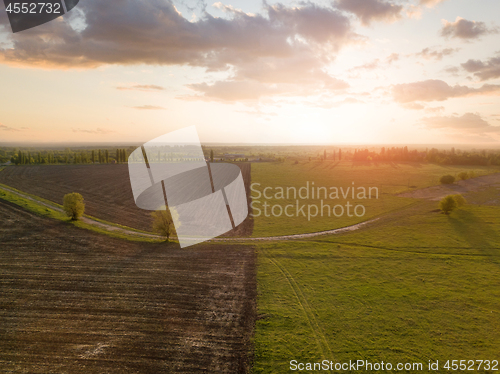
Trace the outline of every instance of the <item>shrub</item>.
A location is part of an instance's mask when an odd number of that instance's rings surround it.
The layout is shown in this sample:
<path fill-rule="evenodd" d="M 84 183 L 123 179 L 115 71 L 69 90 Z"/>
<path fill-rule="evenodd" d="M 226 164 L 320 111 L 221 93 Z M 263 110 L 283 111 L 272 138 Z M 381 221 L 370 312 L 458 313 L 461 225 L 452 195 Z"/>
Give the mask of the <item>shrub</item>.
<path fill-rule="evenodd" d="M 450 184 L 454 183 L 455 179 L 456 178 L 451 175 L 445 175 L 440 178 L 440 183 L 443 184 Z"/>
<path fill-rule="evenodd" d="M 468 177 L 470 178 L 474 178 L 476 177 L 476 173 L 473 171 L 469 171 L 468 173 Z"/>
<path fill-rule="evenodd" d="M 448 195 L 441 200 L 439 204 L 439 207 L 443 212 L 444 213 L 448 215 L 457 207 L 457 203 L 453 195 Z"/>
<path fill-rule="evenodd" d="M 66 214 L 73 220 L 77 220 L 83 215 L 85 207 L 84 200 L 81 194 L 77 193 L 69 193 L 64 196 L 63 201 L 63 207 Z"/>
<path fill-rule="evenodd" d="M 175 208 L 169 209 L 168 207 L 164 210 L 160 210 L 152 212 L 151 215 L 153 219 L 152 227 L 154 232 L 166 237 L 169 242 L 170 237 L 177 233 L 175 231 L 174 219 L 177 223 L 177 226 L 180 226 L 179 216 Z"/>
<path fill-rule="evenodd" d="M 461 180 L 465 180 L 469 178 L 469 174 L 466 172 L 462 172 L 458 173 L 458 178 Z"/>
<path fill-rule="evenodd" d="M 457 195 L 452 195 L 454 200 L 455 200 L 457 207 L 461 207 L 466 204 L 466 199 L 460 194 L 455 194 Z"/>

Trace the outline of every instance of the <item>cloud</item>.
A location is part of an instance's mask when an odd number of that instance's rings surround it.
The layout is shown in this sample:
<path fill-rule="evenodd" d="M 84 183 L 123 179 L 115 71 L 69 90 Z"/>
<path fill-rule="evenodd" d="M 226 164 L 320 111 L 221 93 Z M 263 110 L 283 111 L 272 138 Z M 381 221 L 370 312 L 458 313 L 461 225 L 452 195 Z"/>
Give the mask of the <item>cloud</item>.
<path fill-rule="evenodd" d="M 428 80 L 411 83 L 397 84 L 392 86 L 392 95 L 395 102 L 402 103 L 408 103 L 418 101 L 428 102 L 433 101 L 444 101 L 450 98 L 463 97 L 486 94 L 496 94 L 500 93 L 500 85 L 490 85 L 486 84 L 479 88 L 473 88 L 459 85 L 451 86 L 441 80 Z"/>
<path fill-rule="evenodd" d="M 350 24 L 349 19 L 340 12 L 332 8 L 318 6 L 310 2 L 308 2 L 299 7 L 288 7 L 279 3 L 271 6 L 267 5 L 266 7 L 269 19 L 265 25 L 269 29 L 270 27 L 277 28 L 280 33 L 284 32 L 290 36 L 294 36 L 299 35 L 309 41 L 323 44 L 330 43 L 337 46 L 346 42 L 354 36 L 350 28 Z M 260 35 L 263 37 L 275 36 L 276 32 L 269 35 Z"/>
<path fill-rule="evenodd" d="M 77 133 L 81 133 L 100 134 L 100 135 L 114 133 L 115 131 L 100 128 L 96 128 L 95 130 L 84 129 L 76 128 L 77 129 L 72 129 L 73 132 Z"/>
<path fill-rule="evenodd" d="M 367 26 L 371 24 L 371 22 L 376 21 L 393 22 L 401 18 L 401 11 L 403 10 L 403 6 L 395 4 L 389 1 L 381 0 L 338 0 L 334 3 L 339 9 L 353 13 L 358 17 L 363 25 Z"/>
<path fill-rule="evenodd" d="M 231 102 L 238 101 L 255 101 L 267 96 L 283 95 L 288 96 L 306 96 L 326 92 L 337 92 L 349 88 L 349 84 L 342 80 L 332 77 L 323 71 L 315 58 L 305 55 L 298 55 L 282 60 L 270 58 L 260 58 L 260 65 L 254 61 L 242 61 L 233 76 L 227 79 L 209 83 L 205 82 L 190 84 L 186 86 L 198 94 L 190 96 L 180 96 L 179 98 L 190 100 L 197 99 Z"/>
<path fill-rule="evenodd" d="M 407 109 L 416 110 L 420 110 L 425 109 L 425 105 L 424 107 L 422 104 L 410 102 L 411 103 L 406 103 L 402 104 L 403 107 Z"/>
<path fill-rule="evenodd" d="M 386 62 L 389 64 L 393 64 L 391 63 L 398 61 L 400 57 L 398 53 L 393 53 L 386 58 Z"/>
<path fill-rule="evenodd" d="M 446 67 L 444 70 L 444 71 L 453 76 L 457 76 L 460 74 L 458 74 L 460 70 L 458 67 L 450 66 L 452 67 Z"/>
<path fill-rule="evenodd" d="M 429 7 L 433 7 L 442 2 L 447 1 L 445 0 L 420 0 L 419 4 L 422 5 Z"/>
<path fill-rule="evenodd" d="M 265 97 L 278 95 L 287 96 L 308 96 L 318 94 L 325 91 L 335 90 L 342 91 L 350 86 L 345 82 L 325 75 L 325 82 L 318 81 L 316 86 L 312 85 L 305 79 L 304 85 L 286 83 L 276 84 L 272 84 L 259 81 L 247 80 L 236 80 L 232 79 L 219 81 L 209 84 L 205 82 L 190 84 L 186 86 L 197 93 L 194 95 L 178 96 L 178 98 L 186 100 L 196 100 L 234 102 L 239 101 L 255 101 Z"/>
<path fill-rule="evenodd" d="M 383 62 L 379 59 L 375 59 L 368 63 L 356 66 L 348 70 L 348 72 L 365 71 L 372 71 L 377 69 L 386 67 L 399 60 L 399 54 L 395 53 L 393 53 L 387 57 Z"/>
<path fill-rule="evenodd" d="M 500 126 L 492 126 L 477 113 L 467 113 L 461 116 L 456 115 L 446 116 L 425 117 L 420 121 L 427 129 L 443 129 L 450 130 L 457 133 L 478 135 L 495 134 L 500 134 Z"/>
<path fill-rule="evenodd" d="M 440 112 L 445 110 L 446 109 L 442 106 L 438 106 L 440 107 L 429 107 L 425 109 L 425 111 L 431 113 L 435 113 Z"/>
<path fill-rule="evenodd" d="M 262 97 L 275 95 L 284 93 L 284 91 L 272 86 L 257 82 L 251 81 L 218 81 L 212 84 L 202 83 L 198 83 L 186 85 L 191 89 L 197 92 L 200 95 L 189 96 L 190 99 L 194 98 L 196 99 L 201 98 L 206 100 L 227 101 L 242 101 L 257 100 Z"/>
<path fill-rule="evenodd" d="M 231 8 L 228 12 L 228 18 L 216 18 L 205 12 L 202 19 L 191 23 L 179 13 L 171 1 L 157 0 L 109 0 L 105 2 L 98 0 L 87 0 L 79 5 L 87 27 L 80 31 L 73 29 L 69 23 L 61 19 L 11 36 L 14 48 L 0 50 L 0 54 L 6 62 L 38 66 L 61 66 L 67 68 L 91 68 L 108 64 L 142 64 L 161 65 L 184 64 L 203 67 L 214 70 L 225 70 L 231 65 L 264 57 L 285 58 L 301 53 L 317 52 L 312 45 L 320 45 L 334 50 L 357 38 L 352 31 L 349 19 L 337 10 L 308 3 L 300 7 L 291 8 L 280 4 L 264 6 L 264 14 L 251 15 Z"/>
<path fill-rule="evenodd" d="M 425 48 L 419 52 L 415 54 L 415 56 L 425 58 L 423 59 L 429 60 L 433 59 L 439 61 L 443 59 L 443 57 L 452 55 L 460 50 L 460 48 L 449 48 L 441 49 Z"/>
<path fill-rule="evenodd" d="M 116 87 L 116 89 L 121 90 L 134 90 L 146 92 L 153 92 L 158 91 L 165 90 L 165 88 L 157 85 L 133 85 L 135 86 L 121 87 Z"/>
<path fill-rule="evenodd" d="M 393 22 L 401 18 L 401 11 L 403 10 L 403 6 L 395 4 L 389 1 L 379 0 L 337 0 L 335 4 L 339 9 L 353 13 L 360 19 L 363 25 L 368 25 L 373 21 L 378 21 Z"/>
<path fill-rule="evenodd" d="M 349 87 L 346 83 L 340 80 L 328 81 L 324 83 L 324 86 L 318 87 L 303 86 L 284 84 L 273 85 L 260 82 L 243 80 L 225 80 L 215 82 L 211 84 L 205 83 L 188 84 L 187 87 L 198 93 L 196 95 L 186 96 L 179 96 L 178 98 L 189 100 L 196 99 L 202 99 L 206 101 L 224 101 L 228 102 L 235 101 L 254 101 L 267 96 L 285 95 L 286 96 L 307 96 L 320 93 L 326 86 L 333 90 L 341 90 Z"/>
<path fill-rule="evenodd" d="M 336 57 L 339 50 L 346 45 L 359 43 L 365 40 L 353 31 L 350 20 L 343 12 L 330 6 L 317 5 L 310 2 L 303 2 L 298 6 L 264 3 L 263 11 L 257 14 L 249 14 L 229 6 L 217 4 L 226 14 L 223 18 L 213 16 L 206 11 L 197 20 L 189 21 L 178 12 L 171 0 L 85 0 L 78 7 L 84 27 L 74 28 L 68 18 L 63 18 L 20 33 L 8 35 L 13 48 L 0 48 L 0 61 L 7 64 L 49 68 L 94 68 L 110 64 L 129 65 L 138 64 L 161 65 L 180 65 L 204 68 L 208 72 L 226 72 L 229 76 L 213 87 L 207 81 L 191 88 L 205 93 L 196 97 L 203 98 L 211 92 L 217 97 L 224 96 L 228 101 L 233 99 L 216 91 L 223 85 L 227 87 L 252 87 L 252 96 L 242 92 L 235 93 L 234 97 L 260 97 L 257 91 L 268 92 L 276 91 L 290 94 L 314 92 L 318 89 L 328 91 L 347 87 L 346 83 L 326 73 L 327 67 Z M 151 88 L 134 86 L 129 89 L 155 91 Z M 123 90 L 129 87 L 118 87 Z"/>
<path fill-rule="evenodd" d="M 9 127 L 0 123 L 0 131 L 2 131 L 16 132 L 23 131 L 20 129 Z M 28 129 L 23 127 L 22 129 Z"/>
<path fill-rule="evenodd" d="M 494 57 L 485 62 L 479 60 L 475 60 L 471 59 L 461 65 L 466 71 L 472 73 L 482 81 L 483 81 L 500 77 L 500 57 Z"/>
<path fill-rule="evenodd" d="M 349 71 L 364 70 L 374 70 L 380 67 L 379 66 L 380 60 L 378 59 L 376 59 L 366 64 L 356 66 L 350 69 L 349 70 Z"/>
<path fill-rule="evenodd" d="M 443 27 L 441 30 L 441 35 L 444 37 L 449 37 L 462 39 L 464 40 L 477 39 L 484 35 L 495 33 L 498 33 L 498 29 L 494 28 L 488 28 L 484 22 L 469 21 L 458 16 L 454 22 L 450 22 L 446 20 L 442 19 Z"/>
<path fill-rule="evenodd" d="M 166 108 L 159 106 L 147 105 L 144 105 L 140 106 L 134 106 L 130 108 L 141 110 L 162 110 Z"/>

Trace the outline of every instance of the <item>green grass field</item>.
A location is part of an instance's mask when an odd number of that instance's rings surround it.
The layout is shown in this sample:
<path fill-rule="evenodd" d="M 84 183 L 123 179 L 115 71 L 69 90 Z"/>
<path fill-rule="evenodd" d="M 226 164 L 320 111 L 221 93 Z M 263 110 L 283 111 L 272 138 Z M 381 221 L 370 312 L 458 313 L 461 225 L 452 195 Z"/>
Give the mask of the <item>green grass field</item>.
<path fill-rule="evenodd" d="M 414 203 L 414 199 L 402 198 L 394 195 L 413 189 L 438 185 L 440 177 L 447 174 L 456 175 L 460 172 L 474 170 L 478 176 L 500 171 L 498 167 L 445 166 L 430 164 L 399 164 L 355 165 L 349 161 L 336 162 L 330 161 L 313 161 L 299 164 L 289 163 L 252 163 L 252 182 L 254 191 L 252 192 L 253 204 L 260 212 L 254 209 L 254 227 L 253 236 L 257 237 L 314 232 L 347 226 L 373 218 L 385 213 L 401 209 Z M 339 188 L 339 199 L 324 199 L 324 190 L 319 191 L 322 198 L 317 198 L 317 189 L 313 199 L 311 191 L 307 199 L 295 198 L 291 189 L 287 200 L 286 195 L 286 187 L 295 187 L 298 194 L 300 188 L 306 186 L 309 181 L 310 191 L 314 181 L 314 187 L 326 187 L 329 196 L 332 191 L 330 187 L 342 187 L 344 192 L 348 192 L 348 196 L 344 197 Z M 347 200 L 354 206 L 360 204 L 365 207 L 365 215 L 357 217 L 351 209 L 352 217 L 348 217 L 346 205 Z M 358 187 L 365 187 L 367 198 L 370 186 L 378 188 L 378 200 L 373 189 L 371 199 L 360 199 Z M 308 217 L 308 205 L 318 206 L 318 213 L 316 217 Z M 341 205 L 345 208 L 342 216 L 340 207 L 336 211 L 338 218 L 331 212 L 335 205 Z M 277 187 L 284 187 L 285 199 L 279 198 Z M 328 216 L 328 207 L 324 209 L 321 217 L 321 199 L 323 203 L 330 206 L 330 216 Z M 291 217 L 287 217 L 282 209 L 288 204 L 292 205 L 287 212 Z M 266 199 L 263 194 L 265 187 L 272 187 L 266 192 L 272 199 Z M 347 188 L 353 186 L 353 181 L 355 188 L 355 199 Z M 299 207 L 306 206 L 297 215 L 297 199 L 299 200 Z M 268 217 L 265 216 L 264 203 L 270 204 L 267 210 Z M 316 207 L 311 207 L 311 215 L 314 215 Z M 274 209 L 274 215 L 271 207 L 280 205 Z M 362 214 L 361 207 L 357 213 Z"/>
<path fill-rule="evenodd" d="M 290 373 L 290 360 L 301 362 L 318 362 L 325 359 L 340 363 L 356 359 L 390 363 L 422 362 L 425 370 L 428 360 L 440 360 L 440 372 L 447 372 L 442 367 L 447 360 L 499 360 L 500 332 L 500 215 L 499 207 L 484 207 L 468 205 L 448 216 L 435 212 L 436 202 L 421 202 L 395 214 L 381 219 L 368 228 L 347 234 L 326 237 L 313 241 L 272 243 L 259 245 L 258 300 L 258 311 L 260 318 L 257 322 L 255 341 L 256 351 L 254 373 Z"/>

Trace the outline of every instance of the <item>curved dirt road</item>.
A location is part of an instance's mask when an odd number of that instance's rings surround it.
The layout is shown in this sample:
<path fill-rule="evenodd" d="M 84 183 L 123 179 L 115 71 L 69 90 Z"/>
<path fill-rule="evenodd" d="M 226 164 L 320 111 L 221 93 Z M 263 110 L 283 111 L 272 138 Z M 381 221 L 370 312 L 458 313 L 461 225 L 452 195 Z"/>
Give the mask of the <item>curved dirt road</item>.
<path fill-rule="evenodd" d="M 398 196 L 429 200 L 434 201 L 438 201 L 450 194 L 463 194 L 469 192 L 474 192 L 486 187 L 491 186 L 500 185 L 500 173 L 493 174 L 477 177 L 465 180 L 461 180 L 455 183 L 448 185 L 441 185 L 433 186 L 399 194 Z"/>

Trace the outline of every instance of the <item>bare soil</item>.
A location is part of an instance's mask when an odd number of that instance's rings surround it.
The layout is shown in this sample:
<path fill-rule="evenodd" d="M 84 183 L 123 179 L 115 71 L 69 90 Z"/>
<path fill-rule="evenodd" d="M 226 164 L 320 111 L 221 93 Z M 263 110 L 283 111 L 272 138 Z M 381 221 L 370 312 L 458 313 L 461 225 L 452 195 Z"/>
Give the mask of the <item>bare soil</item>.
<path fill-rule="evenodd" d="M 86 208 L 85 213 L 94 217 L 137 229 L 151 232 L 151 212 L 137 207 L 134 200 L 129 178 L 128 168 L 127 164 L 107 164 L 103 165 L 47 165 L 7 167 L 0 172 L 0 183 L 7 185 L 30 194 L 38 196 L 62 205 L 64 195 L 73 192 L 78 192 L 84 197 Z M 237 236 L 242 237 L 251 236 L 253 229 L 253 220 L 250 216 L 234 230 L 229 231 L 225 236 Z M 238 163 L 244 179 L 249 209 L 251 201 L 250 192 L 251 163 Z"/>
<path fill-rule="evenodd" d="M 53 373 L 248 373 L 251 359 L 251 335 L 254 327 L 256 290 L 255 252 L 251 246 L 204 244 L 182 249 L 175 245 L 127 242 L 73 227 L 63 222 L 39 217 L 0 199 L 0 372 Z"/>

